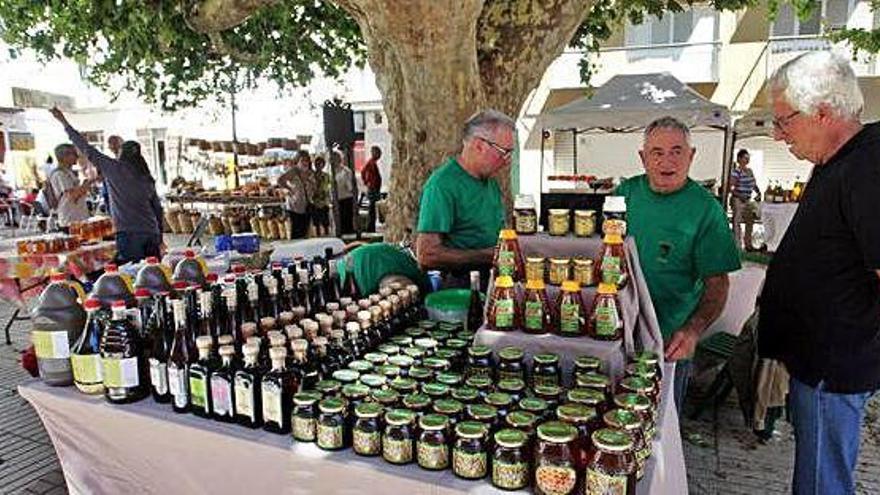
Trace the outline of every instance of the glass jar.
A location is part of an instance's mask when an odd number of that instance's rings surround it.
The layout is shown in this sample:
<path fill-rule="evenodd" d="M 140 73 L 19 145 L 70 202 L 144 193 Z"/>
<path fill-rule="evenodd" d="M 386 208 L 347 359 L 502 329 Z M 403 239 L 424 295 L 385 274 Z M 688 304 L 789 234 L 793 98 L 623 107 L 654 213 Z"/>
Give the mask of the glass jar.
<path fill-rule="evenodd" d="M 315 390 L 321 394 L 323 398 L 327 398 L 332 397 L 339 396 L 341 389 L 341 385 L 337 380 L 326 379 L 318 382 L 315 386 Z"/>
<path fill-rule="evenodd" d="M 519 403 L 519 407 L 521 410 L 535 414 L 539 421 L 544 421 L 552 418 L 552 412 L 549 408 L 547 402 L 543 399 L 536 397 L 525 397 Z"/>
<path fill-rule="evenodd" d="M 626 236 L 627 228 L 627 208 L 625 198 L 621 196 L 606 196 L 603 206 L 603 216 L 604 218 L 602 228 L 603 234 L 616 234 L 622 236 Z"/>
<path fill-rule="evenodd" d="M 570 495 L 578 492 L 579 479 L 577 474 L 575 453 L 573 443 L 577 436 L 577 430 L 572 426 L 566 423 L 557 421 L 550 421 L 539 426 L 537 430 L 538 439 L 536 443 L 534 457 L 534 486 L 536 495 Z"/>
<path fill-rule="evenodd" d="M 392 409 L 397 407 L 400 399 L 400 395 L 397 391 L 390 389 L 379 389 L 371 391 L 370 396 L 372 401 L 381 405 L 386 409 Z"/>
<path fill-rule="evenodd" d="M 345 401 L 339 398 L 330 398 L 322 400 L 319 405 L 320 414 L 317 421 L 316 428 L 316 443 L 319 448 L 332 451 L 346 448 L 350 443 L 346 426 L 345 415 L 344 411 L 345 407 Z"/>
<path fill-rule="evenodd" d="M 508 413 L 506 420 L 506 426 L 522 431 L 525 433 L 529 440 L 533 439 L 537 425 L 539 421 L 539 417 L 530 411 L 519 410 Z"/>
<path fill-rule="evenodd" d="M 444 347 L 446 342 L 451 336 L 450 332 L 443 330 L 438 329 L 433 331 L 429 332 L 429 337 L 433 339 L 437 342 L 438 346 Z"/>
<path fill-rule="evenodd" d="M 544 353 L 542 354 L 537 354 L 533 356 L 532 369 L 531 375 L 532 387 L 551 385 L 559 385 L 561 372 L 558 355 L 551 353 Z"/>
<path fill-rule="evenodd" d="M 415 433 L 413 427 L 415 416 L 412 411 L 405 409 L 394 409 L 386 413 L 385 418 L 386 427 L 382 437 L 382 454 L 384 459 L 388 462 L 394 464 L 407 464 L 413 461 L 414 453 Z"/>
<path fill-rule="evenodd" d="M 360 373 L 354 370 L 350 369 L 343 369 L 332 372 L 332 378 L 338 382 L 343 386 L 352 383 L 356 383 L 359 379 Z"/>
<path fill-rule="evenodd" d="M 515 291 L 513 278 L 509 276 L 500 276 L 495 279 L 494 288 L 487 309 L 486 327 L 491 330 L 506 331 L 513 330 L 519 326 L 520 318 L 520 310 Z"/>
<path fill-rule="evenodd" d="M 366 402 L 358 405 L 355 409 L 356 420 L 353 427 L 352 442 L 353 451 L 357 454 L 363 456 L 378 456 L 381 452 L 381 446 L 382 427 L 381 416 L 384 409 L 380 404 L 373 402 Z"/>
<path fill-rule="evenodd" d="M 644 350 L 636 352 L 629 360 L 636 363 L 643 363 L 648 365 L 654 367 L 656 372 L 658 385 L 662 379 L 662 370 L 660 366 L 658 354 L 652 351 Z"/>
<path fill-rule="evenodd" d="M 434 413 L 443 415 L 447 417 L 449 421 L 448 432 L 454 432 L 455 425 L 463 419 L 464 404 L 457 400 L 453 399 L 442 399 L 434 402 L 432 407 Z"/>
<path fill-rule="evenodd" d="M 291 420 L 293 438 L 300 442 L 314 442 L 316 433 L 316 425 L 318 414 L 316 406 L 317 402 L 322 398 L 321 394 L 317 392 L 301 392 L 294 395 L 293 399 L 294 407 Z"/>
<path fill-rule="evenodd" d="M 417 443 L 417 462 L 420 467 L 429 470 L 442 470 L 448 468 L 450 461 L 449 443 L 447 435 L 449 421 L 447 417 L 439 414 L 425 414 L 419 421 L 421 431 Z"/>
<path fill-rule="evenodd" d="M 402 349 L 403 354 L 413 359 L 413 366 L 422 366 L 422 361 L 425 356 L 425 351 L 418 347 L 410 346 Z"/>
<path fill-rule="evenodd" d="M 452 398 L 461 402 L 464 404 L 469 404 L 474 403 L 480 400 L 480 396 L 479 391 L 475 388 L 468 386 L 464 386 L 452 390 L 451 395 Z"/>
<path fill-rule="evenodd" d="M 646 437 L 646 442 L 651 442 L 656 434 L 656 427 L 653 408 L 650 399 L 642 395 L 634 393 L 621 393 L 614 396 L 613 402 L 616 407 L 634 412 L 642 422 Z"/>
<path fill-rule="evenodd" d="M 516 233 L 522 235 L 532 235 L 537 233 L 538 218 L 534 198 L 530 195 L 518 195 L 514 203 L 514 208 L 513 219 Z"/>
<path fill-rule="evenodd" d="M 487 474 L 488 462 L 487 427 L 482 423 L 471 421 L 465 421 L 457 425 L 455 431 L 455 442 L 452 455 L 453 473 L 460 478 L 471 480 L 484 478 Z"/>
<path fill-rule="evenodd" d="M 498 409 L 492 405 L 486 404 L 471 404 L 466 407 L 467 414 L 469 421 L 476 421 L 486 425 L 487 431 L 494 430 L 498 423 Z"/>
<path fill-rule="evenodd" d="M 502 348 L 498 353 L 499 361 L 497 372 L 497 377 L 499 381 L 510 379 L 516 379 L 525 380 L 525 369 L 523 364 L 524 352 L 521 348 L 511 346 Z"/>
<path fill-rule="evenodd" d="M 572 425 L 578 430 L 578 436 L 574 443 L 576 464 L 579 472 L 586 467 L 586 461 L 590 446 L 590 436 L 593 430 L 590 429 L 590 424 L 595 422 L 598 417 L 595 410 L 584 405 L 573 403 L 560 405 L 557 409 L 557 416 L 559 420 Z"/>
<path fill-rule="evenodd" d="M 492 391 L 492 386 L 493 384 L 491 379 L 487 377 L 481 376 L 474 376 L 466 379 L 466 385 L 477 390 L 478 394 L 481 399 L 485 397 L 489 393 Z"/>
<path fill-rule="evenodd" d="M 385 376 L 377 374 L 365 374 L 360 377 L 359 382 L 370 389 L 377 389 L 384 388 L 388 382 L 388 380 Z"/>
<path fill-rule="evenodd" d="M 405 395 L 417 391 L 418 386 L 418 382 L 414 379 L 410 377 L 408 378 L 398 377 L 390 381 L 390 387 L 394 390 L 403 395 Z"/>
<path fill-rule="evenodd" d="M 506 420 L 506 416 L 514 403 L 511 396 L 509 394 L 502 392 L 494 392 L 487 395 L 484 400 L 487 404 L 496 408 L 497 412 L 497 417 L 494 423 L 496 425 L 503 425 Z"/>
<path fill-rule="evenodd" d="M 411 336 L 405 335 L 396 335 L 391 338 L 391 343 L 398 346 L 398 349 L 403 349 L 403 348 L 411 346 L 413 340 Z"/>
<path fill-rule="evenodd" d="M 609 429 L 603 429 L 593 433 L 592 438 L 594 448 L 589 460 L 585 480 L 585 493 L 621 493 L 626 494 L 635 493 L 635 488 L 637 481 L 637 469 L 634 455 L 632 451 L 633 444 L 628 434 L 622 431 Z"/>
<path fill-rule="evenodd" d="M 538 256 L 526 257 L 525 264 L 526 280 L 539 280 L 543 282 L 546 280 L 545 269 L 545 258 Z"/>
<path fill-rule="evenodd" d="M 499 234 L 498 241 L 495 248 L 492 265 L 496 276 L 510 276 L 514 282 L 521 281 L 524 279 L 524 267 L 522 255 L 519 245 L 517 235 L 515 231 L 510 229 L 500 229 Z"/>
<path fill-rule="evenodd" d="M 428 411 L 431 405 L 431 399 L 428 395 L 420 393 L 412 393 L 402 397 L 402 402 L 403 406 L 419 416 Z"/>
<path fill-rule="evenodd" d="M 596 231 L 596 210 L 575 210 L 574 215 L 574 234 L 578 237 L 590 237 L 594 235 Z"/>
<path fill-rule="evenodd" d="M 386 354 L 390 358 L 399 354 L 401 348 L 397 345 L 392 343 L 384 343 L 377 347 L 378 352 Z"/>
<path fill-rule="evenodd" d="M 364 402 L 369 394 L 370 390 L 368 386 L 359 383 L 357 384 L 349 384 L 344 386 L 342 390 L 342 396 L 347 404 L 346 411 L 348 417 L 352 417 L 354 410 L 358 404 Z"/>
<path fill-rule="evenodd" d="M 494 447 L 492 457 L 492 472 L 491 481 L 493 486 L 505 490 L 518 490 L 526 488 L 529 484 L 530 477 L 528 457 L 526 453 L 527 437 L 525 433 L 516 429 L 502 429 L 494 435 Z"/>
<path fill-rule="evenodd" d="M 548 231 L 551 236 L 563 236 L 567 235 L 570 229 L 570 210 L 566 209 L 548 209 Z"/>
<path fill-rule="evenodd" d="M 624 321 L 622 311 L 617 296 L 617 288 L 612 284 L 600 283 L 593 301 L 587 327 L 588 336 L 596 340 L 611 341 L 621 340 L 624 335 Z"/>
<path fill-rule="evenodd" d="M 557 298 L 557 322 L 555 326 L 559 335 L 566 337 L 579 337 L 587 334 L 587 318 L 586 311 L 583 304 L 579 284 L 575 281 L 571 280 L 567 280 L 562 283 L 561 290 Z"/>
<path fill-rule="evenodd" d="M 400 376 L 406 377 L 409 373 L 409 369 L 414 365 L 414 360 L 412 357 L 400 354 L 390 356 L 386 365 L 384 366 L 392 366 L 398 368 L 400 371 Z M 382 369 L 381 365 L 379 368 Z"/>
<path fill-rule="evenodd" d="M 548 279 L 550 284 L 556 285 L 560 285 L 565 281 L 570 279 L 570 260 L 567 258 L 554 258 L 549 259 Z"/>
<path fill-rule="evenodd" d="M 579 374 L 590 372 L 600 372 L 602 364 L 602 360 L 598 357 L 587 355 L 577 356 L 574 362 L 574 366 L 572 372 L 572 383 L 574 383 L 574 378 Z"/>
<path fill-rule="evenodd" d="M 389 357 L 388 354 L 381 352 L 372 352 L 364 354 L 364 359 L 372 364 L 374 367 L 377 366 L 386 364 Z"/>
<path fill-rule="evenodd" d="M 576 388 L 568 391 L 565 397 L 569 403 L 581 404 L 596 411 L 597 415 L 597 420 L 592 423 L 591 428 L 592 432 L 604 426 L 599 416 L 609 410 L 610 406 L 604 394 L 598 390 L 586 388 Z"/>
<path fill-rule="evenodd" d="M 643 377 L 631 376 L 623 379 L 618 383 L 619 392 L 631 392 L 646 396 L 650 399 L 655 409 L 659 402 L 659 395 L 652 381 Z"/>
<path fill-rule="evenodd" d="M 518 404 L 521 399 L 525 396 L 525 383 L 522 379 L 515 378 L 500 380 L 497 384 L 496 389 L 500 392 L 508 394 L 511 398 L 514 404 Z"/>
<path fill-rule="evenodd" d="M 660 388 L 660 380 L 655 367 L 646 362 L 635 362 L 627 364 L 625 368 L 625 375 L 643 378 L 651 381 L 654 386 L 655 393 L 659 394 Z"/>
<path fill-rule="evenodd" d="M 594 268 L 594 261 L 591 259 L 576 258 L 573 262 L 573 279 L 579 283 L 583 287 L 587 287 L 595 285 Z"/>
<path fill-rule="evenodd" d="M 533 387 L 533 391 L 536 397 L 542 399 L 546 402 L 551 414 L 553 413 L 560 403 L 562 392 L 562 387 L 555 385 L 541 385 Z"/>
<path fill-rule="evenodd" d="M 449 387 L 441 383 L 433 382 L 422 384 L 422 392 L 429 397 L 432 401 L 446 398 L 449 394 Z"/>
<path fill-rule="evenodd" d="M 545 284 L 542 280 L 529 280 L 526 284 L 524 297 L 522 307 L 522 327 L 524 332 L 534 334 L 543 334 L 553 332 L 553 313 L 547 296 Z"/>
<path fill-rule="evenodd" d="M 598 258 L 594 263 L 594 274 L 595 280 L 599 283 L 605 283 L 613 285 L 618 289 L 624 287 L 627 283 L 629 279 L 629 270 L 626 258 L 626 251 L 624 246 L 622 236 L 614 234 L 607 234 L 603 240 L 603 245 Z"/>
<path fill-rule="evenodd" d="M 435 378 L 438 374 L 449 370 L 451 366 L 448 360 L 440 358 L 434 357 L 430 357 L 423 360 L 423 365 L 431 371 Z"/>
<path fill-rule="evenodd" d="M 430 369 L 420 366 L 414 366 L 410 368 L 408 376 L 409 378 L 415 380 L 419 384 L 424 383 L 429 381 L 433 378 L 433 374 Z"/>
<path fill-rule="evenodd" d="M 428 359 L 434 356 L 435 351 L 438 347 L 438 343 L 435 339 L 428 337 L 422 337 L 414 340 L 414 346 L 419 349 L 423 351 L 422 358 L 423 363 Z"/>
<path fill-rule="evenodd" d="M 444 372 L 442 373 L 438 373 L 436 377 L 436 382 L 447 386 L 451 388 L 460 386 L 463 382 L 463 377 L 461 374 L 452 372 Z"/>
<path fill-rule="evenodd" d="M 576 375 L 576 386 L 579 387 L 594 389 L 602 393 L 605 398 L 606 402 L 610 403 L 612 398 L 612 383 L 610 378 L 606 375 L 594 372 L 588 372 Z"/>
<path fill-rule="evenodd" d="M 479 376 L 491 379 L 493 375 L 493 369 L 495 365 L 491 350 L 488 346 L 482 345 L 474 345 L 468 349 L 468 358 L 465 373 L 466 378 L 470 378 L 475 376 Z"/>
<path fill-rule="evenodd" d="M 636 462 L 636 473 L 637 479 L 641 480 L 644 475 L 644 470 L 648 459 L 652 452 L 652 447 L 650 442 L 646 442 L 645 438 L 645 434 L 640 420 L 634 412 L 621 409 L 615 409 L 605 413 L 603 419 L 608 428 L 624 431 L 629 435 L 633 443 L 633 451 Z"/>

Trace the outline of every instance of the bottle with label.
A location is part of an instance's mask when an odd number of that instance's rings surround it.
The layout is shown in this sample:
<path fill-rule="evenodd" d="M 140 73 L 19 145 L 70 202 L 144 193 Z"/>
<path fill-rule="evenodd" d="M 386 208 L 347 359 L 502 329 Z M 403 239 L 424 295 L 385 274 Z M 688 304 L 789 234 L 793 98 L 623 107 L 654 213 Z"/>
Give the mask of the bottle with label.
<path fill-rule="evenodd" d="M 184 259 L 180 260 L 175 267 L 173 277 L 174 281 L 183 281 L 189 284 L 195 284 L 201 287 L 205 284 L 207 271 L 202 260 L 198 258 L 193 250 L 189 249 L 184 252 Z"/>
<path fill-rule="evenodd" d="M 196 337 L 206 336 L 211 337 L 212 341 L 213 342 L 218 332 L 212 327 L 213 317 L 212 315 L 213 311 L 213 298 L 211 292 L 207 291 L 203 291 L 198 294 L 199 298 L 199 308 L 198 325 L 196 329 Z"/>
<path fill-rule="evenodd" d="M 524 264 L 518 241 L 516 231 L 509 229 L 502 229 L 499 233 L 499 238 L 495 250 L 493 264 L 496 276 L 510 276 L 515 282 L 524 280 Z"/>
<path fill-rule="evenodd" d="M 299 385 L 299 390 L 313 390 L 315 386 L 320 379 L 320 373 L 317 364 L 307 358 L 307 352 L 309 345 L 307 340 L 303 339 L 293 339 L 290 344 L 293 355 L 293 365 L 292 367 L 295 371 L 295 377 Z"/>
<path fill-rule="evenodd" d="M 292 398 L 297 387 L 292 375 L 286 368 L 286 347 L 276 347 L 269 350 L 272 365 L 272 369 L 263 376 L 261 383 L 263 427 L 267 431 L 283 434 L 290 433 L 290 422 Z"/>
<path fill-rule="evenodd" d="M 602 227 L 602 231 L 604 235 L 613 234 L 619 235 L 625 238 L 627 231 L 627 207 L 625 197 L 621 196 L 607 196 L 604 201 L 603 208 L 603 215 L 604 219 Z"/>
<path fill-rule="evenodd" d="M 96 299 L 88 299 L 84 304 L 87 315 L 85 329 L 70 350 L 70 356 L 74 380 L 77 389 L 86 394 L 96 395 L 103 394 L 105 390 L 103 382 L 102 364 L 100 350 L 100 345 L 103 329 L 97 314 L 101 307 L 100 301 Z"/>
<path fill-rule="evenodd" d="M 157 257 L 150 256 L 145 259 L 145 263 L 138 271 L 135 280 L 134 287 L 137 289 L 145 288 L 153 295 L 162 292 L 166 292 L 172 289 L 170 268 L 165 265 L 162 265 Z"/>
<path fill-rule="evenodd" d="M 601 283 L 598 288 L 596 296 L 594 298 L 588 324 L 588 335 L 592 338 L 599 340 L 613 341 L 622 339 L 624 334 L 624 322 L 621 309 L 617 297 L 617 288 L 612 284 Z"/>
<path fill-rule="evenodd" d="M 584 483 L 585 493 L 597 493 L 630 494 L 635 493 L 637 467 L 634 454 L 632 450 L 633 444 L 631 437 L 624 431 L 609 429 L 601 429 L 592 433 L 593 449 L 589 455 Z"/>
<path fill-rule="evenodd" d="M 623 239 L 619 234 L 607 234 L 604 238 L 603 245 L 600 256 L 594 264 L 595 275 L 594 278 L 598 283 L 606 283 L 613 284 L 619 289 L 625 287 L 629 279 L 629 271 Z"/>
<path fill-rule="evenodd" d="M 312 313 L 320 312 L 325 308 L 327 300 L 325 296 L 325 291 L 324 270 L 323 266 L 319 264 L 315 264 L 313 268 L 313 279 L 311 283 L 309 298 L 309 303 Z"/>
<path fill-rule="evenodd" d="M 148 360 L 150 371 L 151 392 L 154 400 L 159 403 L 168 403 L 171 399 L 168 383 L 167 364 L 173 343 L 173 318 L 169 319 L 167 315 L 168 292 L 160 292 L 153 298 L 155 307 L 152 320 L 148 325 L 152 332 L 151 347 Z"/>
<path fill-rule="evenodd" d="M 328 351 L 328 356 L 333 370 L 344 369 L 354 358 L 345 344 L 345 331 L 341 329 L 335 329 L 331 331 L 332 342 L 331 340 Z"/>
<path fill-rule="evenodd" d="M 536 204 L 532 195 L 517 195 L 514 204 L 514 223 L 516 233 L 520 235 L 531 235 L 537 233 L 537 228 L 538 220 Z"/>
<path fill-rule="evenodd" d="M 184 300 L 176 299 L 171 302 L 175 325 L 175 332 L 170 354 L 167 364 L 167 372 L 168 386 L 172 401 L 172 409 L 178 413 L 187 413 L 190 409 L 189 375 L 190 357 L 186 334 L 186 314 Z"/>
<path fill-rule="evenodd" d="M 487 313 L 487 328 L 494 330 L 508 331 L 513 330 L 519 326 L 520 316 L 520 309 L 516 299 L 513 279 L 509 276 L 500 276 L 496 278 L 494 289 Z"/>
<path fill-rule="evenodd" d="M 78 339 L 84 328 L 86 315 L 78 300 L 85 299 L 76 285 L 68 282 L 66 274 L 55 274 L 50 277 L 51 282 L 43 291 L 31 314 L 33 329 L 31 335 L 35 350 L 41 379 L 46 385 L 59 386 L 68 386 L 74 382 L 70 356 L 70 345 Z"/>
<path fill-rule="evenodd" d="M 145 288 L 135 289 L 135 294 L 137 313 L 135 324 L 143 341 L 146 353 L 146 357 L 149 358 L 149 353 L 152 349 L 152 342 L 153 332 L 151 327 L 155 322 L 153 315 L 155 309 L 155 305 L 149 291 Z"/>
<path fill-rule="evenodd" d="M 300 305 L 297 295 L 295 284 L 295 279 L 293 275 L 287 272 L 282 273 L 283 285 L 283 299 L 285 302 L 285 309 L 289 311 Z"/>
<path fill-rule="evenodd" d="M 236 421 L 240 424 L 252 428 L 262 427 L 262 415 L 261 384 L 263 373 L 258 363 L 259 346 L 247 344 L 243 347 L 244 357 L 244 367 L 234 373 L 234 404 Z"/>
<path fill-rule="evenodd" d="M 199 356 L 198 362 L 191 365 L 189 372 L 190 399 L 192 413 L 202 417 L 211 417 L 211 400 L 212 396 L 210 388 L 210 374 L 218 367 L 211 356 L 212 340 L 210 336 L 201 336 L 197 338 L 197 345 Z"/>
<path fill-rule="evenodd" d="M 348 297 L 355 301 L 361 298 L 361 293 L 358 287 L 355 279 L 353 263 L 353 259 L 350 257 L 345 258 L 346 272 L 345 280 L 344 281 L 343 296 Z"/>
<path fill-rule="evenodd" d="M 553 314 L 547 297 L 545 284 L 543 280 L 528 280 L 526 286 L 523 307 L 523 330 L 527 333 L 538 334 L 549 333 L 553 331 Z"/>
<path fill-rule="evenodd" d="M 235 354 L 235 350 L 233 346 L 229 345 L 220 346 L 219 352 L 221 359 L 221 365 L 214 371 L 210 375 L 210 382 L 212 413 L 214 419 L 224 422 L 235 422 L 234 390 L 233 392 L 235 370 L 233 363 L 233 358 Z"/>
<path fill-rule="evenodd" d="M 471 289 L 467 320 L 467 330 L 475 332 L 483 325 L 484 319 L 484 308 L 480 290 L 480 271 L 470 271 L 470 277 Z"/>
<path fill-rule="evenodd" d="M 128 319 L 125 301 L 120 300 L 112 303 L 112 318 L 101 339 L 101 352 L 105 398 L 112 403 L 126 403 L 138 401 L 148 396 L 149 372 L 142 341 L 137 330 Z"/>
<path fill-rule="evenodd" d="M 555 326 L 559 335 L 569 337 L 577 337 L 585 335 L 586 331 L 586 311 L 583 305 L 579 284 L 575 281 L 570 280 L 563 282 L 560 293 L 557 300 L 557 323 Z"/>
<path fill-rule="evenodd" d="M 245 306 L 241 309 L 243 321 L 259 322 L 262 315 L 260 310 L 259 295 L 259 287 L 256 281 L 252 277 L 247 286 L 247 298 L 245 302 Z"/>
<path fill-rule="evenodd" d="M 236 303 L 236 296 L 234 290 L 228 289 L 224 291 L 224 297 L 226 308 L 227 318 L 221 324 L 220 335 L 232 335 L 235 345 L 238 350 L 244 344 L 241 333 L 241 323 L 236 318 L 238 314 Z"/>

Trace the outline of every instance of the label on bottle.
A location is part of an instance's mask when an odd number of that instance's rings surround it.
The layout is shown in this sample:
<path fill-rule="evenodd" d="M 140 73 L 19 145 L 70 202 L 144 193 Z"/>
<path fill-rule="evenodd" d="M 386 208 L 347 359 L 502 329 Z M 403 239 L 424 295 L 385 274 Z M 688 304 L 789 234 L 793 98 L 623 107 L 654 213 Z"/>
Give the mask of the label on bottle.
<path fill-rule="evenodd" d="M 219 416 L 233 416 L 232 398 L 229 381 L 220 376 L 214 375 L 211 378 L 211 390 L 213 413 Z"/>
<path fill-rule="evenodd" d="M 162 362 L 155 358 L 150 358 L 149 360 L 151 384 L 157 395 L 165 395 L 169 389 L 168 384 L 167 367 L 166 363 Z"/>
<path fill-rule="evenodd" d="M 32 332 L 32 341 L 34 345 L 37 358 L 42 359 L 62 359 L 70 357 L 70 347 L 67 331 L 38 331 L 36 330 Z"/>
<path fill-rule="evenodd" d="M 254 413 L 255 409 L 254 404 L 254 398 L 252 382 L 248 377 L 236 376 L 234 380 L 235 402 L 235 410 L 237 415 L 246 416 L 253 422 L 256 420 Z"/>
<path fill-rule="evenodd" d="M 343 430 L 342 426 L 336 425 L 326 425 L 318 423 L 316 427 L 316 442 L 319 448 L 334 450 L 339 449 L 343 447 Z"/>
<path fill-rule="evenodd" d="M 618 314 L 614 307 L 600 306 L 595 309 L 595 326 L 596 334 L 600 336 L 614 336 L 616 333 L 619 325 Z"/>
<path fill-rule="evenodd" d="M 189 389 L 187 385 L 187 367 L 179 368 L 173 363 L 169 363 L 167 368 L 169 389 L 173 397 L 174 405 L 179 408 L 185 408 L 189 403 Z"/>
<path fill-rule="evenodd" d="M 103 371 L 103 377 L 105 386 L 109 388 L 135 387 L 139 385 L 139 379 L 137 358 L 133 357 L 129 358 L 114 358 L 104 357 L 102 361 Z"/>
<path fill-rule="evenodd" d="M 96 384 L 103 382 L 103 372 L 100 354 L 91 354 L 85 355 L 73 354 L 71 357 L 71 363 L 73 371 L 74 380 L 78 383 L 83 384 Z"/>
<path fill-rule="evenodd" d="M 516 267 L 515 262 L 515 252 L 503 249 L 499 251 L 498 256 L 497 267 L 499 276 L 514 276 Z"/>
<path fill-rule="evenodd" d="M 567 495 L 572 494 L 577 482 L 577 474 L 574 468 L 564 466 L 544 465 L 537 468 L 535 472 L 535 485 L 543 493 L 547 495 Z"/>
<path fill-rule="evenodd" d="M 567 334 L 580 334 L 581 329 L 580 318 L 580 305 L 576 303 L 564 303 L 560 305 L 560 333 Z"/>
<path fill-rule="evenodd" d="M 627 495 L 627 476 L 623 475 L 610 475 L 592 468 L 588 468 L 586 474 L 585 495 Z"/>
<path fill-rule="evenodd" d="M 543 329 L 543 303 L 539 301 L 528 301 L 525 303 L 524 314 L 524 327 L 529 330 L 542 331 Z"/>
<path fill-rule="evenodd" d="M 278 425 L 282 425 L 282 392 L 280 387 L 275 383 L 264 381 L 261 388 L 262 394 L 262 400 L 263 418 L 266 423 L 274 423 Z"/>
<path fill-rule="evenodd" d="M 622 273 L 621 264 L 621 258 L 616 256 L 604 256 L 600 266 L 602 282 L 616 285 L 620 282 Z"/>
<path fill-rule="evenodd" d="M 193 406 L 206 412 L 209 412 L 207 396 L 208 392 L 207 379 L 201 376 L 194 376 L 190 372 L 189 387 L 190 385 L 191 402 Z"/>
<path fill-rule="evenodd" d="M 514 321 L 514 301 L 511 299 L 500 299 L 495 302 L 495 328 L 512 328 Z"/>

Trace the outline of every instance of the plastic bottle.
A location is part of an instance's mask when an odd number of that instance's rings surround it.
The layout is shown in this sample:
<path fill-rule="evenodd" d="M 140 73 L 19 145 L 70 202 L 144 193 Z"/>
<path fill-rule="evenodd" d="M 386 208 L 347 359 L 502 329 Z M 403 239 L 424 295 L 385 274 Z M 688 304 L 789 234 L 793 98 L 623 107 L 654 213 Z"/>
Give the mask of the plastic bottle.
<path fill-rule="evenodd" d="M 177 264 L 174 271 L 173 276 L 173 281 L 184 281 L 190 284 L 196 284 L 202 287 L 206 282 L 206 277 L 207 271 L 202 260 L 198 258 L 193 250 L 186 250 L 184 254 L 185 258 Z"/>
<path fill-rule="evenodd" d="M 132 284 L 128 277 L 118 272 L 118 267 L 114 264 L 107 264 L 102 275 L 98 279 L 95 284 L 90 296 L 98 299 L 101 303 L 103 308 L 110 308 L 114 301 L 121 300 L 125 302 L 127 307 L 134 307 L 136 303 Z"/>
<path fill-rule="evenodd" d="M 46 384 L 56 386 L 67 386 L 73 384 L 73 376 L 70 358 L 70 348 L 78 339 L 84 328 L 87 315 L 78 301 L 85 298 L 78 286 L 68 282 L 65 274 L 55 274 L 50 279 L 50 284 L 43 290 L 35 307 L 32 312 L 32 340 L 35 348 L 40 376 Z"/>
<path fill-rule="evenodd" d="M 134 285 L 136 289 L 145 288 L 149 290 L 151 295 L 166 291 L 171 291 L 172 286 L 171 281 L 171 272 L 170 268 L 160 263 L 158 257 L 146 257 L 145 265 L 141 267 L 137 274 Z"/>

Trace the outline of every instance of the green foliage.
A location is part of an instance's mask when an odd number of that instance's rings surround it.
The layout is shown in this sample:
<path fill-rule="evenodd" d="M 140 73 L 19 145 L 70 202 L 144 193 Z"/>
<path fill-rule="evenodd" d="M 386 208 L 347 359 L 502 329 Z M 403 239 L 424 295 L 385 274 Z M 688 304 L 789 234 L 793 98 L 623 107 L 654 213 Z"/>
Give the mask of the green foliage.
<path fill-rule="evenodd" d="M 239 26 L 222 33 L 221 49 L 207 36 L 193 31 L 188 25 L 185 13 L 192 1 L 130 0 L 3 0 L 0 4 L 0 36 L 15 49 L 31 48 L 45 61 L 64 56 L 80 63 L 90 81 L 108 91 L 123 89 L 135 91 L 147 101 L 169 110 L 195 105 L 209 97 L 225 98 L 230 89 L 255 86 L 261 78 L 267 78 L 282 86 L 307 84 L 317 73 L 336 78 L 352 65 L 364 62 L 365 50 L 357 24 L 342 10 L 328 2 L 316 0 L 287 0 L 262 9 Z"/>

